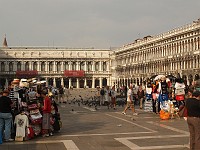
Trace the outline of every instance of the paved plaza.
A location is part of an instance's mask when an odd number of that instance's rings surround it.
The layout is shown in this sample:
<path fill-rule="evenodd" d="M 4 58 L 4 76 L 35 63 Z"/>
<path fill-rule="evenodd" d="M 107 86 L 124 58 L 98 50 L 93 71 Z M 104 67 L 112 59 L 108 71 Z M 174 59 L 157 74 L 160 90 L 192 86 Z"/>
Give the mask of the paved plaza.
<path fill-rule="evenodd" d="M 151 113 L 145 112 L 139 109 L 136 109 L 139 114 L 138 116 L 132 116 L 131 110 L 127 110 L 127 115 L 123 115 L 121 112 L 123 111 L 124 107 L 117 107 L 117 110 L 109 109 L 104 106 L 98 107 L 96 111 L 93 106 L 89 107 L 81 104 L 80 106 L 76 103 L 69 104 L 60 104 L 59 108 L 61 115 L 63 126 L 60 132 L 53 135 L 55 136 L 47 137 L 37 137 L 31 140 L 23 142 L 16 142 L 4 143 L 0 146 L 0 150 L 46 150 L 53 150 L 57 149 L 62 150 L 96 150 L 156 150 L 154 149 L 163 150 L 185 150 L 189 149 L 188 145 L 189 141 L 189 134 L 187 124 L 185 120 L 176 118 L 169 120 L 161 120 L 158 115 Z M 72 100 L 75 93 L 76 99 L 78 99 L 79 95 L 85 93 L 81 91 L 74 91 L 70 93 L 74 93 L 71 97 Z M 89 96 L 96 92 L 92 92 L 87 96 Z"/>

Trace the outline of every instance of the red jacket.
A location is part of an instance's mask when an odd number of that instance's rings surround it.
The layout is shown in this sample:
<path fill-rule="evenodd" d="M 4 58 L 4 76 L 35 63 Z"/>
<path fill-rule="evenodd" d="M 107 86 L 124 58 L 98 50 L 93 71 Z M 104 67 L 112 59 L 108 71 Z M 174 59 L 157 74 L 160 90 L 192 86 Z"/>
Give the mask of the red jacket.
<path fill-rule="evenodd" d="M 51 100 L 47 95 L 44 99 L 44 102 L 43 113 L 51 113 Z"/>

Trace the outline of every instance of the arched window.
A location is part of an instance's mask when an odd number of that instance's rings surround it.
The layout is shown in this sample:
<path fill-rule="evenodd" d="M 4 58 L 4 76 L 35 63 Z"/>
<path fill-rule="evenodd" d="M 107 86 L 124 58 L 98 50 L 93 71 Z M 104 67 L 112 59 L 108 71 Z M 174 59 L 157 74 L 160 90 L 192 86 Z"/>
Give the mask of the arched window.
<path fill-rule="evenodd" d="M 84 70 L 85 69 L 84 66 L 85 68 L 85 63 L 83 62 L 81 62 L 80 65 L 80 70 Z"/>
<path fill-rule="evenodd" d="M 26 62 L 25 65 L 25 71 L 29 71 L 29 62 Z"/>
<path fill-rule="evenodd" d="M 13 71 L 13 62 L 10 62 L 9 65 L 9 71 Z"/>
<path fill-rule="evenodd" d="M 21 62 L 18 62 L 17 65 L 17 70 L 20 71 L 21 71 Z"/>
<path fill-rule="evenodd" d="M 49 71 L 53 71 L 53 62 L 50 62 L 49 65 Z"/>
<path fill-rule="evenodd" d="M 42 62 L 41 65 L 41 71 L 45 71 L 45 62 Z"/>
<path fill-rule="evenodd" d="M 5 71 L 5 63 L 3 61 L 1 64 L 1 70 L 2 72 Z"/>
<path fill-rule="evenodd" d="M 92 62 L 88 62 L 88 71 L 92 71 Z"/>
<path fill-rule="evenodd" d="M 103 62 L 103 71 L 106 71 L 107 69 L 107 67 L 106 62 Z"/>
<path fill-rule="evenodd" d="M 76 70 L 76 62 L 73 62 L 72 65 L 72 70 Z"/>
<path fill-rule="evenodd" d="M 69 70 L 69 66 L 68 62 L 65 62 L 65 70 Z"/>
<path fill-rule="evenodd" d="M 34 62 L 33 65 L 33 70 L 37 70 L 37 62 Z"/>
<path fill-rule="evenodd" d="M 95 65 L 95 71 L 99 71 L 99 62 L 96 62 Z"/>
<path fill-rule="evenodd" d="M 61 70 L 61 63 L 59 61 L 57 64 L 57 72 L 60 72 Z"/>

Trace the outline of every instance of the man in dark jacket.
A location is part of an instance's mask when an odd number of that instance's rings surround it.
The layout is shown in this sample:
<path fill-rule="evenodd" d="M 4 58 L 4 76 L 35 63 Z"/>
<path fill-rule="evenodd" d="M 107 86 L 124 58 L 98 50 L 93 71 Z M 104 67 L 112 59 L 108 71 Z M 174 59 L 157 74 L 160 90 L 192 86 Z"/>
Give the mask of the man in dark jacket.
<path fill-rule="evenodd" d="M 8 97 L 9 93 L 9 91 L 5 90 L 4 89 L 2 96 L 1 98 L 0 96 L 0 134 L 2 135 L 3 130 L 4 132 L 4 126 L 5 128 L 5 134 L 4 138 L 6 142 L 13 141 L 13 139 L 11 139 L 11 129 L 12 119 L 11 108 L 12 102 L 10 98 Z"/>
<path fill-rule="evenodd" d="M 187 115 L 188 116 L 187 119 L 188 126 L 190 134 L 190 149 L 193 150 L 199 150 L 200 148 L 200 117 L 200 91 L 196 91 L 192 93 L 192 98 L 188 98 L 186 101 Z"/>

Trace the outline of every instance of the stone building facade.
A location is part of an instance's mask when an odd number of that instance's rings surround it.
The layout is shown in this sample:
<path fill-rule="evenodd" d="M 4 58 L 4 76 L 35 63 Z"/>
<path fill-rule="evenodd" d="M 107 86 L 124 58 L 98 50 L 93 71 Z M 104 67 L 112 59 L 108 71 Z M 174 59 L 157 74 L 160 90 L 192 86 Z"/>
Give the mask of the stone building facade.
<path fill-rule="evenodd" d="M 35 47 L 8 47 L 5 37 L 3 46 L 0 50 L 0 84 L 3 85 L 7 82 L 9 83 L 13 78 L 21 78 L 17 75 L 23 75 L 20 77 L 35 77 L 47 81 L 47 85 L 51 85 L 59 87 L 61 85 L 68 88 L 73 86 L 75 88 L 83 88 L 85 87 L 94 88 L 98 86 L 102 87 L 103 86 L 110 85 L 110 79 L 111 75 L 110 70 L 110 53 L 109 49 L 92 49 L 94 48 L 86 49 L 88 48 L 82 49 L 59 48 Z M 66 70 L 70 70 L 74 72 L 78 76 L 68 76 L 65 72 Z M 81 75 L 79 75 L 80 70 L 81 71 L 85 72 Z"/>
<path fill-rule="evenodd" d="M 171 31 L 154 36 L 147 36 L 142 39 L 137 39 L 132 43 L 125 45 L 118 49 L 114 51 L 112 63 L 113 65 L 111 69 L 115 75 L 113 78 L 113 82 L 119 86 L 123 85 L 127 85 L 131 83 L 135 83 L 140 84 L 148 78 L 151 78 L 151 76 L 160 74 L 167 75 L 180 76 L 184 78 L 187 82 L 187 84 L 191 84 L 194 79 L 199 76 L 200 68 L 200 19 L 192 23 L 185 26 L 170 30 Z"/>

